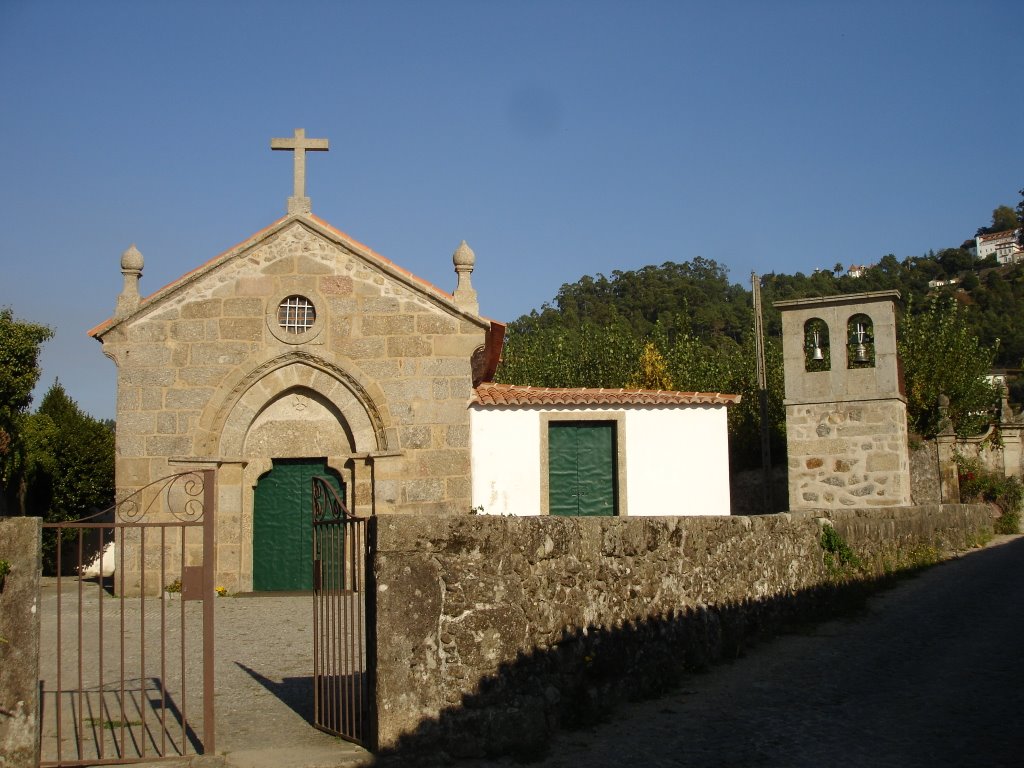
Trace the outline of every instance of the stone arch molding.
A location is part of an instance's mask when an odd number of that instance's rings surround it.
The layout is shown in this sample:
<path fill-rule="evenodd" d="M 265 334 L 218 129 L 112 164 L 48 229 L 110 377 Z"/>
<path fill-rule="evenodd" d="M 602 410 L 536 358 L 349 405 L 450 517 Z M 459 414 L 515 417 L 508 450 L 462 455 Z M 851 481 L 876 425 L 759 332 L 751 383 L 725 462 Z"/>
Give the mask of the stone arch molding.
<path fill-rule="evenodd" d="M 216 402 L 211 403 L 200 420 L 202 451 L 228 460 L 242 457 L 249 428 L 265 408 L 287 393 L 305 390 L 320 396 L 331 409 L 343 416 L 357 452 L 388 451 L 388 443 L 384 416 L 365 387 L 347 371 L 322 359 L 303 351 L 292 351 L 266 361 L 242 377 Z"/>

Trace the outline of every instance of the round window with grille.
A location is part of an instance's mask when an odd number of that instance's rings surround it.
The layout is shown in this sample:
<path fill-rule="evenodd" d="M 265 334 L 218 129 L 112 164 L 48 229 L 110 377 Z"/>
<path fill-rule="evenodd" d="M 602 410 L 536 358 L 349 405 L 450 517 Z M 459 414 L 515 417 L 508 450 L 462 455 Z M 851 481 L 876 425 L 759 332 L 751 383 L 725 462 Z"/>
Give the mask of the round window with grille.
<path fill-rule="evenodd" d="M 299 295 L 291 295 L 282 300 L 278 307 L 277 318 L 279 327 L 288 334 L 301 334 L 307 332 L 314 326 L 316 319 L 316 309 L 312 302 L 306 297 Z"/>

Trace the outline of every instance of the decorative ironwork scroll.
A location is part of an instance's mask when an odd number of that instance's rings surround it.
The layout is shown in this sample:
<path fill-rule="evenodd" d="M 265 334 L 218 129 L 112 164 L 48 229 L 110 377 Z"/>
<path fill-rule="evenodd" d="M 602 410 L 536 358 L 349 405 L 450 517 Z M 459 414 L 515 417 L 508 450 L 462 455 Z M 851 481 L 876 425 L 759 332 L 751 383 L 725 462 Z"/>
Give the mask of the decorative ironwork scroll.
<path fill-rule="evenodd" d="M 202 470 L 194 470 L 163 477 L 135 490 L 109 507 L 76 520 L 83 523 L 113 520 L 120 522 L 139 523 L 157 506 L 166 500 L 166 509 L 176 521 L 188 523 L 202 522 L 204 514 L 203 496 L 204 492 L 204 476 Z"/>
<path fill-rule="evenodd" d="M 336 521 L 345 520 L 355 517 L 348 511 L 347 507 L 330 483 L 328 478 L 317 476 L 312 478 L 312 493 L 313 519 L 314 523 L 326 521 Z"/>

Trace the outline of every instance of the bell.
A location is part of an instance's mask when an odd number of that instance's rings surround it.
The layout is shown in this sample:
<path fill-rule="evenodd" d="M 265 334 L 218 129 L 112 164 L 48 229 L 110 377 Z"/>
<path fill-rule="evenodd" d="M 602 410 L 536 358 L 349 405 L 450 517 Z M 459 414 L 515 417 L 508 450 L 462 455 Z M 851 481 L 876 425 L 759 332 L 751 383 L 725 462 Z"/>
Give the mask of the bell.
<path fill-rule="evenodd" d="M 855 361 L 861 363 L 868 362 L 868 357 L 866 347 L 863 343 L 857 345 L 855 353 Z"/>
<path fill-rule="evenodd" d="M 812 360 L 817 361 L 822 361 L 824 358 L 822 350 L 819 346 L 815 346 L 812 353 Z"/>

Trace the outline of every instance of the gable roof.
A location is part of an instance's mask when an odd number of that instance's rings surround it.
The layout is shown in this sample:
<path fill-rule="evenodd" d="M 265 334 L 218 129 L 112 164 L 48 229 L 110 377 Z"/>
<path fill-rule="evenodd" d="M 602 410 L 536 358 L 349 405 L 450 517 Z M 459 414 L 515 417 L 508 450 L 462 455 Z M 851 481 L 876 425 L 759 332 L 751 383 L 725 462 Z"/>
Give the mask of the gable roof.
<path fill-rule="evenodd" d="M 350 251 L 370 264 L 399 281 L 415 292 L 424 295 L 454 313 L 484 325 L 496 322 L 468 312 L 456 304 L 452 295 L 381 255 L 313 214 L 289 214 L 190 271 L 141 300 L 138 307 L 122 317 L 112 316 L 88 331 L 88 335 L 102 341 L 103 335 L 113 328 L 144 313 L 163 301 L 175 295 L 192 283 L 280 232 L 292 224 L 297 223 Z"/>
<path fill-rule="evenodd" d="M 571 406 L 594 405 L 600 406 L 643 405 L 673 406 L 678 405 L 732 405 L 741 402 L 741 395 L 731 394 L 632 389 L 584 388 L 550 388 L 491 383 L 483 383 L 474 388 L 469 404 L 485 406 L 542 406 L 565 405 Z"/>
<path fill-rule="evenodd" d="M 1006 239 L 1014 239 L 1016 235 L 1017 229 L 1012 230 L 1007 230 L 1000 232 L 979 235 L 977 238 L 978 242 L 983 242 Z"/>

